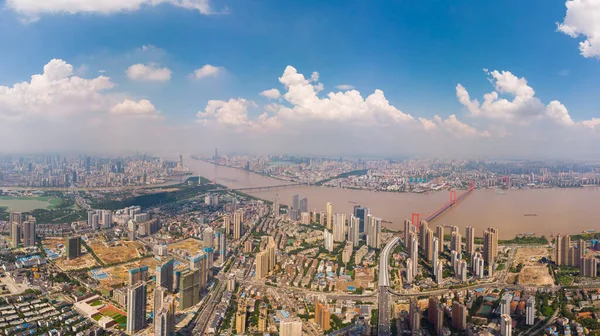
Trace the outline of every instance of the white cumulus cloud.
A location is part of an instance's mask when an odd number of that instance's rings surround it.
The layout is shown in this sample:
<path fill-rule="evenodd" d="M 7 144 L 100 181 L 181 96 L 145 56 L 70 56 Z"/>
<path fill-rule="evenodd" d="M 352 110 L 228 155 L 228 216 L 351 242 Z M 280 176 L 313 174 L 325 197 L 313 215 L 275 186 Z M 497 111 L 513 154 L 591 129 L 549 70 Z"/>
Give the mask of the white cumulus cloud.
<path fill-rule="evenodd" d="M 129 12 L 136 11 L 145 6 L 155 6 L 163 4 L 169 4 L 173 6 L 191 10 L 195 10 L 204 15 L 216 14 L 211 8 L 209 0 L 7 0 L 6 5 L 13 10 L 31 19 L 35 20 L 42 14 L 48 14 L 65 13 L 69 14 L 86 13 L 111 14 L 121 12 Z"/>
<path fill-rule="evenodd" d="M 283 84 L 287 91 L 283 96 L 292 107 L 279 110 L 279 115 L 288 119 L 344 121 L 364 121 L 374 123 L 382 123 L 393 122 L 400 123 L 412 121 L 413 117 L 401 111 L 389 103 L 382 90 L 378 90 L 364 99 L 357 90 L 342 92 L 329 92 L 325 98 L 319 97 L 318 92 L 321 87 L 319 83 L 314 83 L 318 76 L 313 74 L 309 81 L 292 66 L 287 66 L 279 80 Z"/>
<path fill-rule="evenodd" d="M 459 102 L 465 106 L 472 116 L 481 117 L 507 122 L 526 124 L 536 119 L 548 119 L 558 124 L 569 126 L 574 124 L 566 107 L 557 101 L 553 101 L 546 107 L 535 95 L 535 91 L 528 84 L 526 79 L 517 77 L 509 71 L 491 71 L 483 70 L 490 76 L 489 80 L 494 86 L 496 90 L 486 94 L 483 97 L 483 104 L 476 99 L 471 99 L 467 90 L 459 83 L 456 88 L 456 94 Z M 514 96 L 512 101 L 500 97 L 500 94 Z"/>
<path fill-rule="evenodd" d="M 9 119 L 19 119 L 31 116 L 43 116 L 48 117 L 63 116 L 87 112 L 105 111 L 111 102 L 111 98 L 104 93 L 115 86 L 108 77 L 100 76 L 91 79 L 87 79 L 76 76 L 73 72 L 73 66 L 60 59 L 53 59 L 44 66 L 42 74 L 32 75 L 30 81 L 15 84 L 11 87 L 0 86 L 0 118 Z"/>
<path fill-rule="evenodd" d="M 111 108 L 110 113 L 114 115 L 125 116 L 148 117 L 154 118 L 158 116 L 158 113 L 155 107 L 150 101 L 146 99 L 142 99 L 138 101 L 131 100 L 126 98 L 124 101 L 116 105 Z"/>
<path fill-rule="evenodd" d="M 129 79 L 137 81 L 169 81 L 171 77 L 171 70 L 166 67 L 161 68 L 156 64 L 153 63 L 148 65 L 142 64 L 135 64 L 130 66 L 126 71 L 126 73 Z"/>
<path fill-rule="evenodd" d="M 271 99 L 278 99 L 281 95 L 280 91 L 278 89 L 272 88 L 274 89 L 265 90 L 261 92 L 260 93 L 261 96 Z"/>
<path fill-rule="evenodd" d="M 215 77 L 217 76 L 225 70 L 221 67 L 217 67 L 209 64 L 207 64 L 202 67 L 193 71 L 192 76 L 192 77 L 196 79 L 200 79 L 208 77 Z"/>
<path fill-rule="evenodd" d="M 427 131 L 433 131 L 442 130 L 454 137 L 459 138 L 467 138 L 482 137 L 484 138 L 491 137 L 491 133 L 488 130 L 480 131 L 474 127 L 459 121 L 455 114 L 451 114 L 448 118 L 444 119 L 437 115 L 431 120 L 424 118 L 418 118 L 423 127 Z"/>
<path fill-rule="evenodd" d="M 344 91 L 351 90 L 355 88 L 353 85 L 345 84 L 340 84 L 335 86 L 336 89 Z"/>
<path fill-rule="evenodd" d="M 204 120 L 209 119 L 215 119 L 218 123 L 230 126 L 242 126 L 251 124 L 251 123 L 248 117 L 248 108 L 257 106 L 255 102 L 241 98 L 233 99 L 233 98 L 228 101 L 218 100 L 210 100 L 206 106 L 205 110 L 197 113 L 197 117 Z"/>
<path fill-rule="evenodd" d="M 579 42 L 579 47 L 581 55 L 587 58 L 592 57 L 600 57 L 600 1 L 594 0 L 567 0 L 565 4 L 567 11 L 562 23 L 558 23 L 558 31 L 568 35 L 574 38 L 583 37 L 583 41 Z"/>

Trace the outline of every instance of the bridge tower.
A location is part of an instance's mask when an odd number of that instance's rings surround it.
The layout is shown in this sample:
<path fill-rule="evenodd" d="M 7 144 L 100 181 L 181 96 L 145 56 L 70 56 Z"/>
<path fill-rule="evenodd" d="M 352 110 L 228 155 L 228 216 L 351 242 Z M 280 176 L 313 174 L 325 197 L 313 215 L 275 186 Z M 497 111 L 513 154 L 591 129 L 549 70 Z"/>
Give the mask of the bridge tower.
<path fill-rule="evenodd" d="M 411 221 L 414 226 L 416 227 L 418 233 L 420 230 L 420 214 L 418 213 L 412 213 L 411 217 Z"/>
<path fill-rule="evenodd" d="M 449 203 L 450 203 L 455 205 L 457 201 L 457 197 L 456 190 L 450 190 L 450 199 Z"/>

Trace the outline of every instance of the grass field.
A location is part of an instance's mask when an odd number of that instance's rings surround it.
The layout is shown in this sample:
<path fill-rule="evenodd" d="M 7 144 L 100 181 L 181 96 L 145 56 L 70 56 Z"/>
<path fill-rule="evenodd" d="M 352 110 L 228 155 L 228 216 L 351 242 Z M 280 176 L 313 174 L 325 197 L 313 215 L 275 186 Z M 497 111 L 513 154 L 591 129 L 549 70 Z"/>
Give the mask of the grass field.
<path fill-rule="evenodd" d="M 127 321 L 126 313 L 121 311 L 117 309 L 112 306 L 110 306 L 100 310 L 100 313 L 105 316 L 111 317 L 118 325 L 122 327 L 126 327 Z"/>

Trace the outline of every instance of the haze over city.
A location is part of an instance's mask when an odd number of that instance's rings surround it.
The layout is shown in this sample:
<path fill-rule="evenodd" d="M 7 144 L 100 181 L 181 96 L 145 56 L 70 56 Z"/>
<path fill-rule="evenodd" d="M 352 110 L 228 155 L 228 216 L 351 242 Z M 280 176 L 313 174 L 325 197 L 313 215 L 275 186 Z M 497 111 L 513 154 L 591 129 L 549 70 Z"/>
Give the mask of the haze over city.
<path fill-rule="evenodd" d="M 529 1 L 524 3 L 454 2 L 419 3 L 323 2 L 167 1 L 36 1 L 11 0 L 0 2 L 0 69 L 0 152 L 95 152 L 210 153 L 217 143 L 223 153 L 292 153 L 310 155 L 400 156 L 404 155 L 598 159 L 598 128 L 599 26 L 600 7 L 596 1 Z"/>

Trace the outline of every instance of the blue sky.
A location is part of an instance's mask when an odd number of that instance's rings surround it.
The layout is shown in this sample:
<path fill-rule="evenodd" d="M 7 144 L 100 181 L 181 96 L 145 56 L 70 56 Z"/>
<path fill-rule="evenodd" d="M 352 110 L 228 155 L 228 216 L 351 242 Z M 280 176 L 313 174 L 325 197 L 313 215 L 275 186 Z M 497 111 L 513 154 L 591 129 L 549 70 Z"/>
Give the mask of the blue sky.
<path fill-rule="evenodd" d="M 533 145 L 519 156 L 534 152 L 540 138 L 564 138 L 577 133 L 538 123 L 538 119 L 548 119 L 547 104 L 557 99 L 567 110 L 572 128 L 587 120 L 588 140 L 596 139 L 594 117 L 598 117 L 600 64 L 596 47 L 585 56 L 577 44 L 587 38 L 596 42 L 595 27 L 581 17 L 581 12 L 600 18 L 600 5 L 590 0 L 574 0 L 568 24 L 581 35 L 574 38 L 557 29 L 557 23 L 566 22 L 567 8 L 564 1 L 537 0 L 504 2 L 480 1 L 218 1 L 192 0 L 211 9 L 185 8 L 176 0 L 165 0 L 158 6 L 143 5 L 147 0 L 106 1 L 114 7 L 96 8 L 85 0 L 73 0 L 69 6 L 50 0 L 43 6 L 30 5 L 27 0 L 8 0 L 0 3 L 0 86 L 10 87 L 42 72 L 43 66 L 53 59 L 62 59 L 73 67 L 73 75 L 89 79 L 107 75 L 115 86 L 103 93 L 114 97 L 105 109 L 112 110 L 118 99 L 138 102 L 143 99 L 149 100 L 156 111 L 143 110 L 160 117 L 144 130 L 183 126 L 190 134 L 211 133 L 212 139 L 233 138 L 247 140 L 255 151 L 271 139 L 286 136 L 285 149 L 264 145 L 264 151 L 276 150 L 309 151 L 288 145 L 306 137 L 306 124 L 329 123 L 355 132 L 424 134 L 423 130 L 410 129 L 360 125 L 364 114 L 384 115 L 398 121 L 398 114 L 378 105 L 381 110 L 373 111 L 370 107 L 358 108 L 355 116 L 324 116 L 331 106 L 319 109 L 300 96 L 295 104 L 287 98 L 269 99 L 259 96 L 259 92 L 276 87 L 283 94 L 289 89 L 278 80 L 289 64 L 308 79 L 315 70 L 320 76 L 309 88 L 322 84 L 323 91 L 315 90 L 319 100 L 342 84 L 351 85 L 365 98 L 377 89 L 382 90 L 389 104 L 416 121 L 420 118 L 432 121 L 430 129 L 446 131 L 439 138 L 440 144 L 456 135 L 472 152 L 485 153 L 495 149 L 507 156 L 516 142 L 528 141 Z M 501 80 L 484 71 L 509 71 L 516 78 L 525 78 L 539 100 L 511 111 L 470 109 L 457 98 L 456 86 L 460 83 L 468 91 L 469 99 L 483 102 L 485 93 L 497 91 L 511 101 L 514 91 L 501 92 L 495 85 Z M 171 74 L 167 81 L 130 80 L 124 71 L 134 63 L 168 68 Z M 228 105 L 222 103 L 213 113 L 205 113 L 209 100 L 226 102 L 239 98 L 245 99 L 241 113 L 248 113 L 241 125 L 218 119 L 219 113 L 228 113 Z M 194 79 L 189 74 L 207 64 L 219 68 L 217 75 Z M 30 127 L 48 116 L 20 111 L 30 119 L 16 123 Z M 280 130 L 273 131 L 255 119 L 266 111 Z M 75 118 L 85 124 L 89 122 L 81 114 L 90 109 L 83 100 Z M 479 135 L 486 140 L 487 148 L 469 147 Z M 402 142 L 406 140 L 388 135 L 383 142 Z M 302 134 L 285 134 L 282 129 L 302 129 Z M 330 147 L 331 152 L 345 151 L 341 143 Z M 432 143 L 422 149 L 427 153 L 441 146 Z M 91 140 L 82 142 L 96 149 L 104 148 Z M 460 124 L 443 123 L 453 114 Z M 357 143 L 378 144 L 377 139 L 363 139 Z M 119 3 L 131 3 L 135 8 L 119 8 Z M 545 130 L 558 133 L 538 134 L 529 140 L 530 135 Z M 172 143 L 163 150 L 177 150 L 178 144 Z M 539 114 L 534 121 L 520 119 Z M 36 150 L 28 145 L 18 150 Z M 382 151 L 393 155 L 393 147 Z M 0 95 L 0 116 L 4 107 Z M 515 135 L 515 139 L 507 140 L 507 134 Z M 154 46 L 144 51 L 141 46 Z M 54 105 L 46 109 L 62 108 Z"/>

